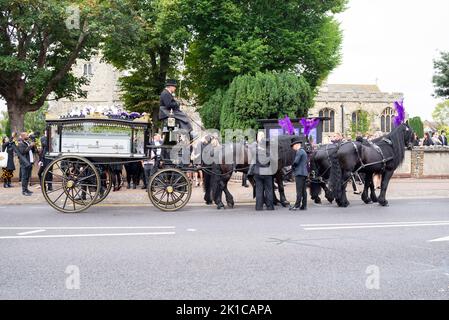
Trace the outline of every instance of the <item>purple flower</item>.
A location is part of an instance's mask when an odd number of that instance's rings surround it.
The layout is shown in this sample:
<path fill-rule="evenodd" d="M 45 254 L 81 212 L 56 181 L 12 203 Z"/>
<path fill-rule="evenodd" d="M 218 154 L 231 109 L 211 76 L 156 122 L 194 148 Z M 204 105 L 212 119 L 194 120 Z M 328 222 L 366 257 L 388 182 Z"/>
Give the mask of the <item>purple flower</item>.
<path fill-rule="evenodd" d="M 303 128 L 303 132 L 306 137 L 308 137 L 311 131 L 317 127 L 318 127 L 319 123 L 320 123 L 320 119 L 316 118 L 312 119 L 303 118 L 300 120 L 300 124 L 301 124 Z"/>
<path fill-rule="evenodd" d="M 283 127 L 284 131 L 288 133 L 288 135 L 294 135 L 295 133 L 294 127 L 289 117 L 287 116 L 286 115 L 284 119 L 279 119 L 278 122 L 282 129 Z"/>
<path fill-rule="evenodd" d="M 404 105 L 404 101 L 402 100 L 403 101 L 398 101 L 394 102 L 394 104 L 397 114 L 397 116 L 394 116 L 393 119 L 394 126 L 397 127 L 401 125 L 405 120 L 406 117 Z"/>

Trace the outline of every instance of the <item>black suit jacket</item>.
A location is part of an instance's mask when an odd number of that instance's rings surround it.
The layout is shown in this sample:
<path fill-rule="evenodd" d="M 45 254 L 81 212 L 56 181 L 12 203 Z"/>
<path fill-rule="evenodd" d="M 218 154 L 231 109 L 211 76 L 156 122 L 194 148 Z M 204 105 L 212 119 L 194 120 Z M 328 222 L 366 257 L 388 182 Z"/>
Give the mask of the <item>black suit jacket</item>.
<path fill-rule="evenodd" d="M 34 154 L 36 151 L 36 150 L 34 146 L 33 147 L 23 141 L 20 141 L 18 145 L 18 150 L 19 152 L 22 157 L 19 156 L 19 161 L 21 166 L 27 167 L 30 166 L 30 157 L 29 153 L 30 149 Z"/>
<path fill-rule="evenodd" d="M 439 139 L 441 142 L 443 146 L 448 146 L 448 142 L 447 137 L 443 136 L 440 136 Z"/>

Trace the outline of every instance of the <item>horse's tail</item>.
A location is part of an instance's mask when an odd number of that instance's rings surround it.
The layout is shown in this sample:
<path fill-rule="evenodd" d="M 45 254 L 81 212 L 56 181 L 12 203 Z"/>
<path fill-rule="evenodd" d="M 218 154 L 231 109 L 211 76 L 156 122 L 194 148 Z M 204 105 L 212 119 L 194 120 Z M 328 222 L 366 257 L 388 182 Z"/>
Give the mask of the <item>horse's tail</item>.
<path fill-rule="evenodd" d="M 334 196 L 337 200 L 341 199 L 343 194 L 343 190 L 342 186 L 343 184 L 342 169 L 338 158 L 337 153 L 336 153 L 331 156 L 330 157 L 330 162 L 331 166 L 330 173 L 329 185 L 331 190 L 332 190 Z"/>

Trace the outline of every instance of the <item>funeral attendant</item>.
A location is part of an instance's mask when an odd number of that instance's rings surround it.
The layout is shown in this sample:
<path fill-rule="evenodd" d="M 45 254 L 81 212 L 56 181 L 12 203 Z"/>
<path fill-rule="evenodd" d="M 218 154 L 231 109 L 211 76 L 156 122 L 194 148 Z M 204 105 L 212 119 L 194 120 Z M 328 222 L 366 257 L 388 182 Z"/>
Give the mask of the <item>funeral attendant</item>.
<path fill-rule="evenodd" d="M 31 178 L 33 165 L 35 161 L 34 158 L 34 154 L 36 150 L 35 142 L 30 141 L 29 135 L 24 131 L 20 136 L 20 141 L 18 145 L 18 151 L 20 152 L 21 158 L 19 155 L 21 175 L 22 194 L 25 196 L 29 196 L 33 193 L 28 189 L 30 178 Z"/>
<path fill-rule="evenodd" d="M 176 119 L 180 125 L 180 128 L 186 130 L 190 133 L 192 131 L 192 127 L 190 122 L 187 116 L 184 112 L 180 110 L 180 104 L 175 100 L 174 96 L 177 86 L 177 82 L 174 80 L 168 80 L 164 89 L 160 96 L 160 101 L 159 120 L 164 120 L 172 115 Z"/>
<path fill-rule="evenodd" d="M 296 184 L 296 201 L 294 206 L 289 209 L 293 211 L 302 210 L 307 210 L 307 199 L 306 182 L 308 174 L 308 170 L 307 166 L 308 158 L 307 154 L 302 147 L 302 140 L 296 139 L 291 146 L 296 153 L 295 159 L 292 167 L 295 178 Z"/>

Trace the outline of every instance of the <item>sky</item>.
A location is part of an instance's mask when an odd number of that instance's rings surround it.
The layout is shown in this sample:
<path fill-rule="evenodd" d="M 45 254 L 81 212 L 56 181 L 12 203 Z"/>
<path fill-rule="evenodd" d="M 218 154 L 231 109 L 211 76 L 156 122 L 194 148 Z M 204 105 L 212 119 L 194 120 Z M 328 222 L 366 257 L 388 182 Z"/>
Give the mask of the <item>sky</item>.
<path fill-rule="evenodd" d="M 403 92 L 405 98 L 404 105 L 410 116 L 420 116 L 424 120 L 430 120 L 433 109 L 440 100 L 432 98 L 433 88 L 432 77 L 434 72 L 433 65 L 433 60 L 439 56 L 439 51 L 449 51 L 449 0 L 350 0 L 346 11 L 338 16 L 344 35 L 342 50 L 343 57 L 341 65 L 333 71 L 328 79 L 328 83 L 365 84 L 378 84 L 382 91 L 391 92 Z"/>
<path fill-rule="evenodd" d="M 432 98 L 433 88 L 432 80 L 433 72 L 433 60 L 439 56 L 439 51 L 449 51 L 449 0 L 350 0 L 346 11 L 338 16 L 344 35 L 344 40 L 342 48 L 342 64 L 333 71 L 328 80 L 329 83 L 361 84 L 378 84 L 381 90 L 388 92 L 404 92 L 406 109 L 410 116 L 420 116 L 425 120 L 431 120 L 431 113 L 439 100 Z M 0 109 L 5 109 L 3 104 L 0 100 Z"/>

